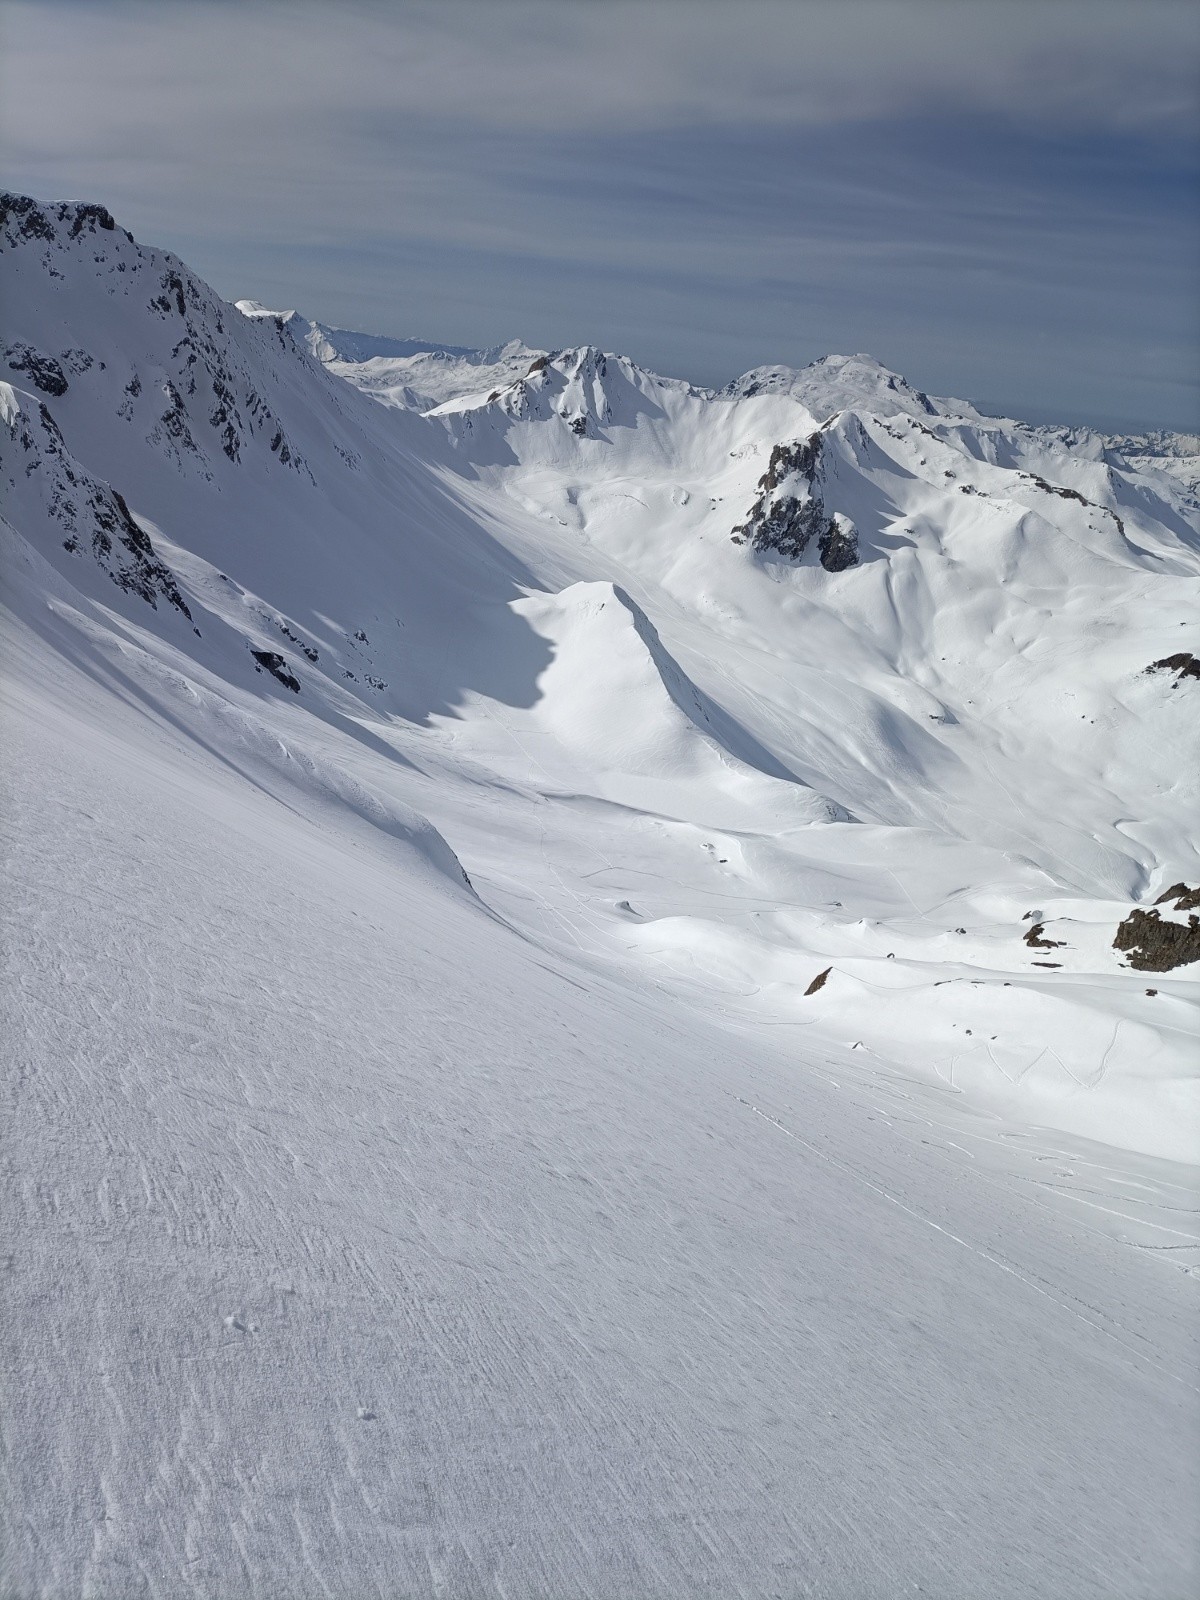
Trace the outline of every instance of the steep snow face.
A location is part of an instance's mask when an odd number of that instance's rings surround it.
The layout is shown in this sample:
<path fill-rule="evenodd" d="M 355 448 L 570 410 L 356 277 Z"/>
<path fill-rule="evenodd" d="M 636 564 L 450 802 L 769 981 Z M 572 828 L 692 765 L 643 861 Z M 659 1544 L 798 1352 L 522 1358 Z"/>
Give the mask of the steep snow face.
<path fill-rule="evenodd" d="M 528 732 L 521 739 L 543 773 L 556 771 L 563 790 L 584 793 L 652 815 L 767 833 L 842 817 L 844 813 L 797 782 L 779 763 L 703 695 L 669 655 L 648 618 L 626 593 L 609 583 L 580 583 L 553 595 L 534 595 L 512 606 L 554 649 L 553 659 L 538 681 L 539 698 L 527 715 Z"/>
<path fill-rule="evenodd" d="M 174 643 L 182 620 L 197 660 L 218 676 L 261 682 L 264 655 L 283 658 L 275 681 L 298 680 L 302 703 L 335 720 L 368 705 L 421 721 L 453 704 L 475 673 L 488 670 L 469 631 L 457 641 L 445 622 L 465 605 L 501 611 L 510 632 L 519 626 L 505 609 L 528 574 L 447 497 L 437 465 L 441 441 L 420 419 L 386 411 L 313 360 L 274 313 L 250 318 L 217 298 L 174 257 L 136 243 L 92 207 L 46 207 L 10 197 L 0 209 L 5 248 L 3 268 L 10 427 L 0 438 L 9 514 L 18 533 L 71 584 L 139 629 L 148 627 Z M 169 575 L 186 608 L 152 618 L 138 596 L 165 595 L 166 578 L 145 580 L 148 562 Z M 134 584 L 132 544 L 144 543 L 143 575 Z M 102 502 L 114 528 L 98 528 L 93 504 Z"/>
<path fill-rule="evenodd" d="M 389 1595 L 628 1595 L 994 1592 L 997 1571 L 1020 1592 L 1083 1600 L 1187 1592 L 1194 1565 L 1197 1328 L 1189 1179 L 1164 1165 L 981 1118 L 868 1053 L 816 1043 L 812 1027 L 733 1027 L 706 1004 L 707 975 L 680 1006 L 664 988 L 602 970 L 545 899 L 519 939 L 377 828 L 247 764 L 219 727 L 187 721 L 194 668 L 178 693 L 154 697 L 137 662 L 84 635 L 40 574 L 29 621 L 4 615 L 0 680 L 5 738 L 5 1099 L 5 1342 L 22 1375 L 5 1392 L 4 1588 L 13 1594 Z M 513 797 L 489 780 L 474 791 L 531 899 Z M 595 808 L 573 831 L 574 871 L 604 872 Z M 669 981 L 655 925 L 621 912 L 644 966 Z M 282 769 L 297 737 L 264 691 L 257 707 Z M 703 834 L 675 839 L 678 880 L 697 885 Z M 815 1000 L 844 982 L 842 961 Z"/>
<path fill-rule="evenodd" d="M 292 367 L 295 347 L 276 321 L 244 322 L 170 254 L 141 248 L 98 207 L 79 205 L 40 208 L 18 197 L 0 197 L 0 234 L 6 253 L 6 318 L 23 336 L 5 339 L 3 359 L 10 372 L 54 402 L 64 420 L 83 416 L 116 461 L 130 456 L 130 437 L 150 443 L 186 477 L 212 480 L 216 455 L 235 465 L 245 457 L 305 476 L 308 470 L 271 406 L 291 384 L 293 406 L 303 405 Z"/>

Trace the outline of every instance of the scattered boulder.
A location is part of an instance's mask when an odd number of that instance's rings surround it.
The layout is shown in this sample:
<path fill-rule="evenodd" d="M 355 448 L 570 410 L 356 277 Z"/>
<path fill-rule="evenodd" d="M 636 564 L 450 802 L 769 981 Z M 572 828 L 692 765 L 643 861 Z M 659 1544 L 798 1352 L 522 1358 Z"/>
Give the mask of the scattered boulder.
<path fill-rule="evenodd" d="M 1063 941 L 1055 941 L 1044 938 L 1044 922 L 1037 922 L 1024 934 L 1024 942 L 1032 948 L 1039 949 L 1048 949 L 1059 948 L 1063 947 Z"/>
<path fill-rule="evenodd" d="M 810 996 L 820 990 L 825 984 L 831 972 L 831 967 L 828 967 L 816 975 L 805 991 L 805 997 Z"/>

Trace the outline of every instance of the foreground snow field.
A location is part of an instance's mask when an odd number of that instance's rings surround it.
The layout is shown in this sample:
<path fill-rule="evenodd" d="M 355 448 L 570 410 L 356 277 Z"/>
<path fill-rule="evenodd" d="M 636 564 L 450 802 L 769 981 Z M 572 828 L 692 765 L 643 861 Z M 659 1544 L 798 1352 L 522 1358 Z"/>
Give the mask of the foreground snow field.
<path fill-rule="evenodd" d="M 863 359 L 751 375 L 714 396 L 593 351 L 434 353 L 293 337 L 287 321 L 220 302 L 172 258 L 136 245 L 97 207 L 49 206 L 5 201 L 4 568 L 5 1086 L 5 1595 L 1184 1596 L 1196 1585 L 1200 1450 L 1194 966 L 1138 972 L 1111 945 L 1117 922 L 1179 881 L 1197 884 L 1194 677 L 1152 664 L 1195 649 L 1196 509 L 1180 446 L 1029 429 L 925 396 Z"/>

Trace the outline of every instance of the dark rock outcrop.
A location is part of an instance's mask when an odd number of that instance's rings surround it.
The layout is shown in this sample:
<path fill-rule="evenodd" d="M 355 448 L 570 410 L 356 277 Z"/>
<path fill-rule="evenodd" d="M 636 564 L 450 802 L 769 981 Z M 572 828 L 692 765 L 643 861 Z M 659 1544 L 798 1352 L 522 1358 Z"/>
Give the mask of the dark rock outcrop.
<path fill-rule="evenodd" d="M 8 346 L 5 358 L 8 369 L 26 375 L 36 388 L 54 398 L 60 397 L 68 391 L 68 380 L 59 361 L 21 342 Z"/>
<path fill-rule="evenodd" d="M 170 567 L 157 555 L 149 536 L 133 517 L 123 496 L 108 484 L 86 472 L 68 451 L 60 428 L 44 403 L 37 403 L 36 414 L 31 404 L 18 414 L 4 443 L 4 455 L 21 466 L 23 478 L 39 494 L 49 523 L 61 536 L 62 548 L 76 556 L 87 546 L 114 584 L 156 608 L 160 598 L 191 621 L 191 613 Z"/>
<path fill-rule="evenodd" d="M 822 565 L 829 571 L 841 571 L 858 563 L 857 539 L 850 528 L 828 513 L 818 488 L 824 435 L 819 431 L 805 439 L 773 446 L 766 471 L 758 483 L 759 493 L 744 523 L 733 528 L 731 536 L 736 543 L 749 542 L 755 551 L 777 553 L 791 560 L 798 560 L 815 537 Z"/>
<path fill-rule="evenodd" d="M 113 489 L 100 489 L 91 493 L 90 504 L 95 531 L 92 540 L 94 552 L 119 586 L 137 595 L 156 609 L 155 595 L 160 595 L 191 621 L 191 613 L 179 590 L 171 569 L 158 558 L 148 535 L 134 520 L 122 495 Z M 125 553 L 124 558 L 114 558 L 114 541 Z"/>
<path fill-rule="evenodd" d="M 1175 911 L 1190 911 L 1200 907 L 1200 887 L 1190 888 L 1181 881 L 1169 888 L 1157 897 L 1155 904 L 1160 905 L 1173 902 Z"/>
<path fill-rule="evenodd" d="M 836 572 L 845 570 L 856 565 L 859 559 L 857 534 L 835 518 L 823 532 L 819 540 L 819 552 L 822 565 L 827 571 Z"/>
<path fill-rule="evenodd" d="M 298 694 L 300 690 L 300 682 L 290 670 L 285 658 L 279 652 L 256 650 L 252 650 L 252 655 L 256 663 L 256 671 L 265 670 L 291 691 Z"/>
<path fill-rule="evenodd" d="M 0 229 L 8 232 L 15 239 L 53 241 L 57 238 L 56 225 L 65 227 L 69 238 L 75 240 L 83 231 L 116 231 L 116 224 L 105 206 L 85 202 L 41 203 L 28 196 L 3 191 L 0 195 Z"/>
<path fill-rule="evenodd" d="M 1180 652 L 1154 662 L 1144 670 L 1148 673 L 1161 671 L 1175 673 L 1177 682 L 1185 678 L 1200 678 L 1200 659 L 1189 652 Z"/>
<path fill-rule="evenodd" d="M 1101 514 L 1111 517 L 1119 533 L 1124 537 L 1125 531 L 1123 519 L 1110 507 L 1103 506 L 1088 499 L 1078 491 L 1064 486 L 1052 483 L 1036 473 L 1021 474 L 1032 482 L 1041 490 L 1059 498 L 1076 502 Z"/>
<path fill-rule="evenodd" d="M 1200 916 L 1190 915 L 1186 924 L 1163 918 L 1157 910 L 1144 911 L 1135 908 L 1118 926 L 1112 948 L 1127 953 L 1130 966 L 1137 970 L 1163 972 L 1200 960 Z"/>

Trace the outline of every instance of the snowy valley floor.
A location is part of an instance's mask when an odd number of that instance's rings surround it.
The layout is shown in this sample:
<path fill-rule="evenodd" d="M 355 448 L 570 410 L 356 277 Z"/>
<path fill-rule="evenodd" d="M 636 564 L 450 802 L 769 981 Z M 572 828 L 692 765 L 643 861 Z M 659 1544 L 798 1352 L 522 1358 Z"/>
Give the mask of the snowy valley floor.
<path fill-rule="evenodd" d="M 1000 1122 L 851 1052 L 804 1046 L 800 1030 L 753 1028 L 518 935 L 403 832 L 265 789 L 88 663 L 44 650 L 20 635 L 5 680 L 5 1031 L 15 1055 L 4 1106 L 7 1352 L 2 1426 L 8 1474 L 5 1596 L 520 1597 L 782 1596 L 1173 1597 L 1194 1592 L 1200 1444 L 1197 1202 L 1190 1169 Z"/>

